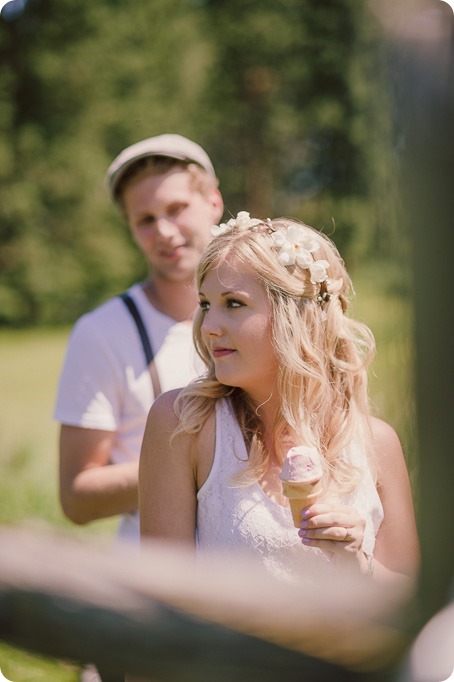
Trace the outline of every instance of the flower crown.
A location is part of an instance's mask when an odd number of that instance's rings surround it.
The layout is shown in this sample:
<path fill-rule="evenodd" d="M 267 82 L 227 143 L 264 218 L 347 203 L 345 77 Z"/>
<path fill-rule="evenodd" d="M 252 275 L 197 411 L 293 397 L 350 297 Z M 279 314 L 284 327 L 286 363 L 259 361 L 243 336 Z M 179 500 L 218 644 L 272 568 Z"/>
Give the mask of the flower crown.
<path fill-rule="evenodd" d="M 319 250 L 320 244 L 316 237 L 309 235 L 298 225 L 291 225 L 286 228 L 279 228 L 271 233 L 273 247 L 278 251 L 277 256 L 280 263 L 287 267 L 297 264 L 300 268 L 309 270 L 311 283 L 317 284 L 327 283 L 327 270 L 330 264 L 327 260 L 315 260 L 313 254 Z M 259 224 L 272 228 L 272 224 L 269 219 L 265 221 L 251 218 L 249 213 L 245 211 L 240 211 L 236 218 L 232 218 L 226 223 L 212 226 L 211 233 L 215 238 L 235 229 L 239 231 L 254 230 Z M 320 303 L 328 301 L 330 296 L 326 290 L 326 284 L 317 298 Z"/>

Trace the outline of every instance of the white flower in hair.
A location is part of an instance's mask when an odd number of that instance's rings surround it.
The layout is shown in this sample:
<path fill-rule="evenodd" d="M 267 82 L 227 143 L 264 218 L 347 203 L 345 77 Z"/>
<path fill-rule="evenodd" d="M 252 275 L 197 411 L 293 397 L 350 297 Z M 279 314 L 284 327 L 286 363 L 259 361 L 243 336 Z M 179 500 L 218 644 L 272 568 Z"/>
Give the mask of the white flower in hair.
<path fill-rule="evenodd" d="M 213 237 L 217 237 L 232 229 L 232 226 L 227 223 L 222 223 L 218 225 L 213 225 L 211 228 L 211 233 Z"/>
<path fill-rule="evenodd" d="M 303 268 L 309 268 L 314 262 L 312 254 L 318 250 L 320 246 L 316 239 L 309 235 L 299 226 L 292 225 L 285 231 L 279 230 L 272 234 L 272 238 L 275 246 L 279 248 L 278 258 L 283 265 L 288 266 L 292 265 L 296 263 Z"/>
<path fill-rule="evenodd" d="M 250 217 L 250 212 L 242 211 L 237 214 L 235 221 L 237 229 L 243 231 L 259 225 L 262 221 L 258 219 L 254 219 Z"/>
<path fill-rule="evenodd" d="M 321 283 L 327 280 L 327 269 L 330 265 L 327 260 L 316 260 L 309 266 L 310 274 L 310 279 L 313 284 Z"/>
<path fill-rule="evenodd" d="M 290 266 L 296 264 L 303 269 L 309 269 L 310 273 L 310 279 L 313 284 L 321 283 L 327 280 L 327 268 L 329 268 L 329 262 L 325 260 L 314 260 L 313 254 L 319 250 L 320 244 L 316 237 L 307 234 L 303 228 L 297 225 L 291 225 L 285 230 L 281 229 L 271 234 L 271 238 L 275 247 L 279 250 L 277 256 L 279 261 L 285 266 Z"/>
<path fill-rule="evenodd" d="M 213 225 L 211 229 L 211 233 L 213 237 L 217 237 L 235 228 L 240 231 L 244 231 L 252 228 L 262 223 L 261 220 L 251 218 L 249 213 L 245 211 L 242 211 L 237 214 L 236 218 L 232 218 L 227 221 L 227 223 L 222 223 L 218 225 Z"/>

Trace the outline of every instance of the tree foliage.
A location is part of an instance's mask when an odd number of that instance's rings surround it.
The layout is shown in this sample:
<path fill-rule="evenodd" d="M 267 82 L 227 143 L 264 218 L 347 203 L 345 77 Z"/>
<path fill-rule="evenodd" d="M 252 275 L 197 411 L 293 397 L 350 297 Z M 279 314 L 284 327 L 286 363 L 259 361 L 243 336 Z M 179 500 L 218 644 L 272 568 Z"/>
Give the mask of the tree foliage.
<path fill-rule="evenodd" d="M 374 228 L 369 208 L 371 168 L 378 167 L 370 155 L 368 125 L 374 112 L 370 70 L 377 72 L 375 34 L 355 0 L 284 0 L 278 3 L 271 0 L 154 0 L 150 2 L 98 0 L 94 3 L 75 3 L 70 0 L 29 0 L 21 14 L 0 18 L 0 308 L 0 324 L 9 325 L 71 322 L 83 312 L 144 274 L 144 266 L 103 186 L 104 173 L 112 158 L 125 146 L 150 135 L 174 131 L 191 137 L 207 148 L 218 171 L 228 214 L 244 208 L 260 216 L 290 214 L 332 233 L 332 218 L 336 224 L 335 240 L 353 253 L 359 243 L 366 251 Z"/>

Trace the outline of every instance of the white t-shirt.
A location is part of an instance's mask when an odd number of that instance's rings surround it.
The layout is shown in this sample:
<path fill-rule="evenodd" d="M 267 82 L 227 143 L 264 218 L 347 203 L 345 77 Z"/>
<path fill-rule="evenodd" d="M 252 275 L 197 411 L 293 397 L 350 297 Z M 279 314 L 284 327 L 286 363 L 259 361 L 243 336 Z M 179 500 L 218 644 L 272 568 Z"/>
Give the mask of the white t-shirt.
<path fill-rule="evenodd" d="M 122 300 L 114 298 L 78 319 L 71 333 L 58 388 L 54 417 L 61 424 L 115 432 L 116 436 L 112 452 L 112 463 L 138 460 L 148 412 L 155 398 L 139 334 L 134 321 Z M 156 310 L 149 302 L 140 284 L 135 284 L 128 292 L 138 307 L 153 348 L 156 367 L 163 392 L 185 386 L 202 371 L 203 366 L 195 351 L 192 339 L 192 325 L 187 322 L 178 322 Z M 118 533 L 122 539 L 139 540 L 139 526 L 137 513 L 123 516 Z"/>

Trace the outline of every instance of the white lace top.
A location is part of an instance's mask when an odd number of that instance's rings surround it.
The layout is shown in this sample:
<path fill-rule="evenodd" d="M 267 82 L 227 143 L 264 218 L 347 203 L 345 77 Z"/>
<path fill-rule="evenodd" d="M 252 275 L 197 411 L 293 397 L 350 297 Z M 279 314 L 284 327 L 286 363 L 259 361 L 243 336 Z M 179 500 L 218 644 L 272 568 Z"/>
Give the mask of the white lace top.
<path fill-rule="evenodd" d="M 303 545 L 294 526 L 290 510 L 271 500 L 258 483 L 244 486 L 231 481 L 233 476 L 245 469 L 247 457 L 245 442 L 229 401 L 221 400 L 216 405 L 216 438 L 215 453 L 212 468 L 206 481 L 198 493 L 197 528 L 197 552 L 199 556 L 206 550 L 245 554 L 250 553 L 261 561 L 265 568 L 278 578 L 292 583 L 309 580 L 323 571 L 332 572 L 338 558 L 319 549 Z M 364 471 L 357 488 L 351 493 L 342 495 L 340 503 L 355 507 L 366 521 L 363 549 L 368 554 L 373 554 L 376 534 L 383 518 L 383 508 L 371 475 L 366 457 L 360 449 L 351 447 L 348 455 L 355 464 Z"/>

